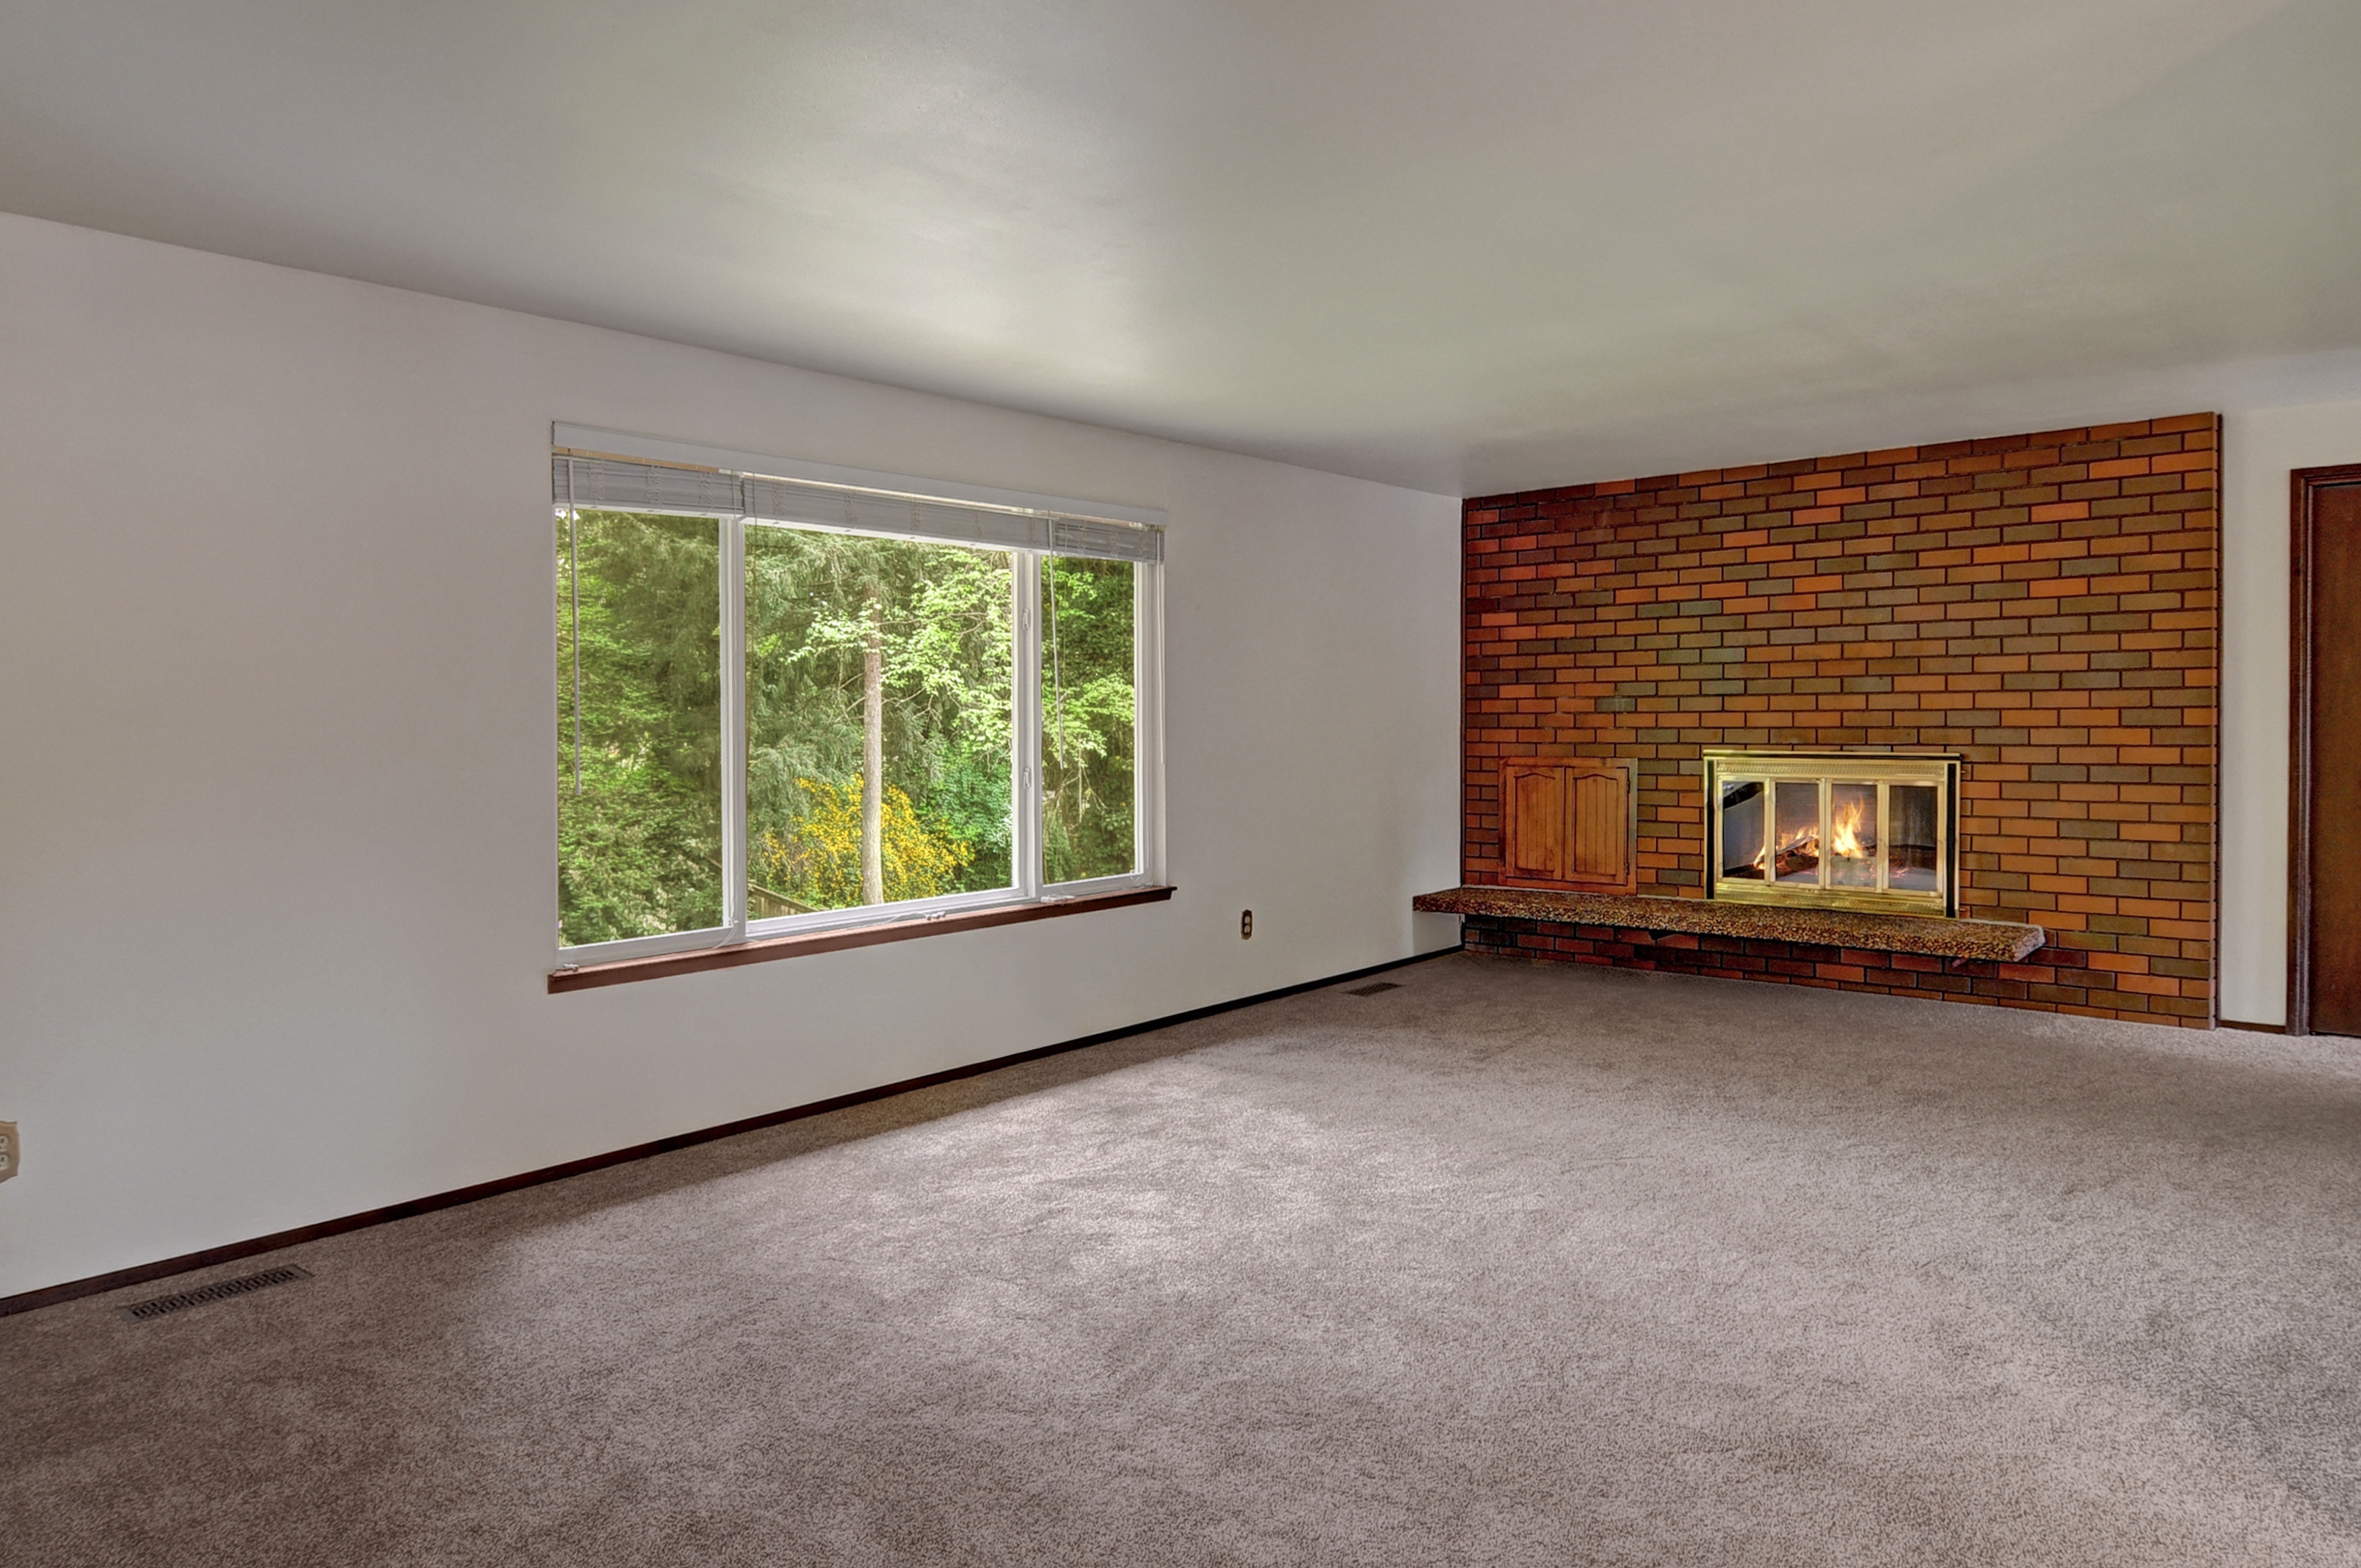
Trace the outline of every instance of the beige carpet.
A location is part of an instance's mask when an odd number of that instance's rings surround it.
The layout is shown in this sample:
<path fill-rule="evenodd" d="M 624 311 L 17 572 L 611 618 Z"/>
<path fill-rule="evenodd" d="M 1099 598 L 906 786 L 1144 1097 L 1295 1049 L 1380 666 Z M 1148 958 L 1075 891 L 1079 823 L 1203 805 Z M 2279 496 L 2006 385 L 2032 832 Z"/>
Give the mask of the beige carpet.
<path fill-rule="evenodd" d="M 2361 1043 L 2185 1033 L 1865 996 L 1455 958 L 1396 971 L 1402 988 L 1364 999 L 1333 990 L 180 1279 L 0 1321 L 8 1391 L 0 1467 L 0 1560 L 12 1564 L 2361 1563 Z M 318 1277 L 140 1325 L 113 1314 L 120 1303 L 291 1259 Z"/>

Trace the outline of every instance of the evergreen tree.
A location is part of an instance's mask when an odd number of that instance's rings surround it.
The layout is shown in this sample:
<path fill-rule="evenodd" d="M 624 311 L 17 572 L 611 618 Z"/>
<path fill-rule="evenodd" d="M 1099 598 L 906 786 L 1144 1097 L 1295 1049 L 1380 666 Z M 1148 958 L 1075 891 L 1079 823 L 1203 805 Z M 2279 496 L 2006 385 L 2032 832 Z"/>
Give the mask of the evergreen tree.
<path fill-rule="evenodd" d="M 746 531 L 747 865 L 756 916 L 1005 887 L 1014 883 L 1010 758 L 1013 718 L 1012 557 L 1004 552 L 750 524 Z M 699 928 L 721 920 L 719 527 L 713 520 L 586 510 L 557 524 L 561 933 L 567 945 Z M 1043 562 L 1043 842 L 1048 880 L 1060 881 L 1131 870 L 1134 736 L 1132 567 L 1117 562 Z M 873 730 L 881 767 L 864 756 Z"/>

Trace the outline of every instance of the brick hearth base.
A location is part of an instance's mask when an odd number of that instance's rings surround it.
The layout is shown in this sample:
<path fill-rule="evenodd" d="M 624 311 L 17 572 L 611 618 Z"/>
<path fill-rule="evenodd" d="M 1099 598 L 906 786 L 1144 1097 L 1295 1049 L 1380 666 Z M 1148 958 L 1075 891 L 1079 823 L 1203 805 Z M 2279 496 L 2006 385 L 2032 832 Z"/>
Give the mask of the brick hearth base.
<path fill-rule="evenodd" d="M 2114 974 L 2089 967 L 2087 953 L 2047 945 L 2022 963 L 1996 963 L 1684 933 L 1669 933 L 1470 916 L 1463 923 L 1463 943 L 1469 951 L 1537 960 L 1593 964 L 1926 997 L 2099 1016 L 2123 1016 L 2125 1003 L 2114 994 Z"/>

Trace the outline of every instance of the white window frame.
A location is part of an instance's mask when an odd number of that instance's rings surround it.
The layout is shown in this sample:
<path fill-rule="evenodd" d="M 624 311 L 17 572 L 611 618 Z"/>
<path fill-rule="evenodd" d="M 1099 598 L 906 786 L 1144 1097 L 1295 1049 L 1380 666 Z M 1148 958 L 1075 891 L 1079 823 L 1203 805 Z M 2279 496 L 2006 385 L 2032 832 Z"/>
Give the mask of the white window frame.
<path fill-rule="evenodd" d="M 958 912 L 1049 903 L 1163 884 L 1162 561 L 1133 561 L 1135 602 L 1134 867 L 1129 873 L 1057 883 L 1043 881 L 1040 770 L 1041 647 L 1038 626 L 1041 561 L 1060 552 L 979 543 L 970 539 L 761 520 L 740 511 L 577 502 L 571 510 L 653 510 L 713 519 L 720 544 L 721 714 L 724 785 L 721 811 L 724 921 L 719 927 L 564 946 L 555 906 L 555 861 L 551 883 L 555 965 L 567 968 L 704 949 L 839 928 L 928 922 Z M 744 543 L 748 527 L 779 527 L 1003 550 L 1012 556 L 1012 887 L 750 920 L 745 839 L 746 751 L 744 594 Z M 1055 518 L 1110 521 L 1161 530 L 1162 511 L 799 461 L 560 423 L 552 430 L 556 455 L 615 459 L 755 477 Z M 569 508 L 560 497 L 555 513 L 563 520 Z"/>

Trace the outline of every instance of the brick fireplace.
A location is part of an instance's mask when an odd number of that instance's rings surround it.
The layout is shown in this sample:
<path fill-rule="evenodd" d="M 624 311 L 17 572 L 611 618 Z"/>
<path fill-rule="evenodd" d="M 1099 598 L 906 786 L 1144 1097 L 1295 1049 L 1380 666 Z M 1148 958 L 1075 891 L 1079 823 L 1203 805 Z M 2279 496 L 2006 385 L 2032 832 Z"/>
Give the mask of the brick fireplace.
<path fill-rule="evenodd" d="M 1704 756 L 1709 751 L 1946 754 L 1959 757 L 1958 914 L 2041 926 L 2048 940 L 2020 963 L 1975 962 L 1752 938 L 1468 916 L 1466 940 L 1479 950 L 1947 998 L 2205 1026 L 2213 1008 L 2219 420 L 2195 415 L 1473 499 L 1464 504 L 1464 876 L 1470 887 L 1504 886 L 1500 801 L 1503 764 L 1521 759 L 1624 760 L 1636 767 L 1636 894 L 1702 899 L 1708 881 Z"/>

